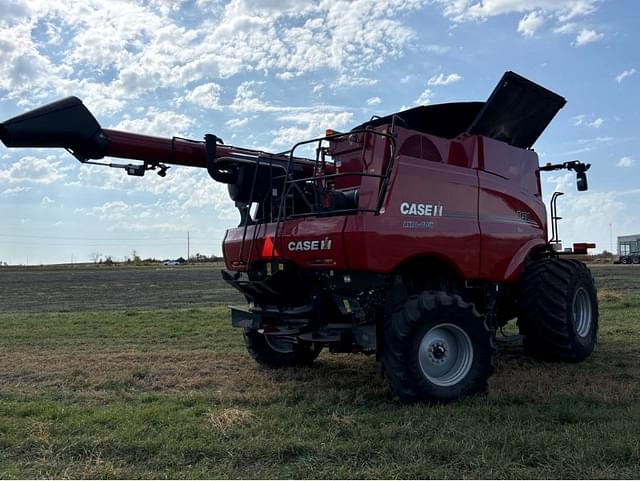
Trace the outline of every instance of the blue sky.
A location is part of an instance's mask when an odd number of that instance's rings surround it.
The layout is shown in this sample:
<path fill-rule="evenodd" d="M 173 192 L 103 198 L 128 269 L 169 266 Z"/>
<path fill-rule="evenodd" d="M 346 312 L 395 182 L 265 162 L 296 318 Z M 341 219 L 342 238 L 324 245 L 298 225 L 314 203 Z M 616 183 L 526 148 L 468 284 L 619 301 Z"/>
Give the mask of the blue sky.
<path fill-rule="evenodd" d="M 589 193 L 576 193 L 573 174 L 542 174 L 546 200 L 555 189 L 567 193 L 559 202 L 561 237 L 565 245 L 578 241 L 596 241 L 599 250 L 610 248 L 610 236 L 640 232 L 640 147 L 640 105 L 639 2 L 632 0 L 391 0 L 318 1 L 293 0 L 97 1 L 0 0 L 0 120 L 69 94 L 81 97 L 103 126 L 164 136 L 179 135 L 199 139 L 212 132 L 231 144 L 281 152 L 299 140 L 320 134 L 327 128 L 346 129 L 376 115 L 420 104 L 464 100 L 485 100 L 504 71 L 513 70 L 563 95 L 569 101 L 534 147 L 545 163 L 579 159 L 591 163 Z M 132 179 L 121 170 L 82 166 L 64 152 L 53 150 L 7 150 L 0 146 L 0 261 L 18 264 L 85 262 L 95 252 L 121 259 L 135 251 L 143 257 L 185 257 L 187 232 L 191 238 L 191 253 L 219 254 L 225 229 L 237 224 L 237 215 L 222 185 L 215 184 L 202 170 L 173 167 L 164 180 L 152 174 Z"/>

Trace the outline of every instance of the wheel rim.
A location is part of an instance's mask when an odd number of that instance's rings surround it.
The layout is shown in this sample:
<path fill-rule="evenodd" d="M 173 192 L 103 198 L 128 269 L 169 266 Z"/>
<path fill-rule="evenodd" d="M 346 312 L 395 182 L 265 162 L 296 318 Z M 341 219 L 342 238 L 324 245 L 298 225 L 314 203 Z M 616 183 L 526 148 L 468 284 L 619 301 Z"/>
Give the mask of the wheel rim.
<path fill-rule="evenodd" d="M 581 337 L 586 337 L 590 330 L 592 322 L 592 308 L 589 295 L 585 288 L 581 287 L 576 290 L 573 302 L 573 313 L 577 334 Z"/>
<path fill-rule="evenodd" d="M 294 351 L 294 341 L 293 337 L 285 336 L 265 335 L 265 340 L 268 346 L 275 351 L 284 354 L 288 354 Z"/>
<path fill-rule="evenodd" d="M 432 383 L 438 386 L 445 387 L 454 385 L 461 381 L 470 371 L 473 359 L 473 344 L 465 331 L 456 325 L 450 324 L 440 324 L 429 330 L 423 337 L 420 343 L 418 357 L 421 370 L 425 377 Z"/>

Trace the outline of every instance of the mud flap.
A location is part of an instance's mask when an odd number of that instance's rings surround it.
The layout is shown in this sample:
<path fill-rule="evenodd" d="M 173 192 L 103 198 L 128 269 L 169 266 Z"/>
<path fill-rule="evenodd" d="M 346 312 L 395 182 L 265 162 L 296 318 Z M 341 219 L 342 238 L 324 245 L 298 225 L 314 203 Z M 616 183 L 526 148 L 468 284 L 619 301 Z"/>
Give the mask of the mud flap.
<path fill-rule="evenodd" d="M 262 318 L 259 314 L 255 313 L 243 308 L 235 306 L 230 306 L 231 314 L 231 322 L 233 327 L 240 328 L 255 330 L 260 329 L 262 322 Z"/>

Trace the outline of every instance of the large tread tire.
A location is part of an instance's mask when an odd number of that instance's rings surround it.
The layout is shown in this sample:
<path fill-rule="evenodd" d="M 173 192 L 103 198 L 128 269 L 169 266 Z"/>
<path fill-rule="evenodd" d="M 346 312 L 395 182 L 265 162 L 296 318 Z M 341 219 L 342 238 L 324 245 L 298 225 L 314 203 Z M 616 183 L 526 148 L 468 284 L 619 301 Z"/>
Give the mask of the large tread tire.
<path fill-rule="evenodd" d="M 444 403 L 458 400 L 464 397 L 485 392 L 488 378 L 493 372 L 493 358 L 495 351 L 494 333 L 488 328 L 482 316 L 477 312 L 472 304 L 466 303 L 459 295 L 450 295 L 444 292 L 427 291 L 410 297 L 385 320 L 383 345 L 380 359 L 382 370 L 393 393 L 404 403 L 426 402 L 431 403 Z M 453 385 L 443 386 L 431 381 L 420 366 L 420 343 L 433 330 L 449 324 L 466 333 L 472 345 L 471 364 L 464 376 Z"/>
<path fill-rule="evenodd" d="M 536 261 L 527 266 L 520 280 L 518 325 L 524 337 L 524 350 L 533 355 L 547 359 L 568 362 L 580 362 L 589 356 L 595 348 L 598 328 L 598 313 L 597 290 L 591 272 L 583 263 L 576 260 L 547 258 Z M 589 323 L 579 320 L 588 309 Z M 578 298 L 582 298 L 582 307 L 575 305 L 580 304 Z"/>
<path fill-rule="evenodd" d="M 265 367 L 270 368 L 297 367 L 310 365 L 318 356 L 322 350 L 322 346 L 316 343 L 312 343 L 301 341 L 291 344 L 291 350 L 287 352 L 280 350 L 276 350 L 273 346 L 268 343 L 263 334 L 256 330 L 244 329 L 243 336 L 246 348 L 251 357 L 259 364 Z"/>

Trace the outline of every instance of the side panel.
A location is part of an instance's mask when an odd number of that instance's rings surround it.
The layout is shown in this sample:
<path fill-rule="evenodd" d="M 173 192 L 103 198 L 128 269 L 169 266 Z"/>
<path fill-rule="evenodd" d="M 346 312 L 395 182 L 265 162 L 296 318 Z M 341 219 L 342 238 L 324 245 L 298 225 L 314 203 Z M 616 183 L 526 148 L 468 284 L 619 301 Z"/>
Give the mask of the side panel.
<path fill-rule="evenodd" d="M 231 270 L 246 270 L 239 262 L 245 262 L 272 259 L 272 253 L 274 258 L 291 260 L 303 268 L 324 268 L 341 270 L 346 268 L 345 253 L 342 234 L 345 222 L 345 216 L 335 216 L 331 217 L 312 217 L 289 220 L 279 224 L 277 239 L 275 234 L 276 223 L 247 226 L 244 244 L 243 239 L 244 228 L 240 227 L 227 230 L 223 245 L 226 267 Z"/>
<path fill-rule="evenodd" d="M 480 264 L 480 233 L 477 216 L 478 179 L 476 170 L 446 163 L 442 161 L 437 162 L 400 154 L 396 162 L 395 170 L 382 213 L 377 216 L 364 214 L 347 218 L 344 236 L 348 268 L 352 270 L 366 270 L 376 272 L 390 272 L 406 260 L 424 255 L 435 255 L 448 260 L 459 268 L 460 274 L 468 278 L 477 278 Z M 442 158 L 447 160 L 446 151 Z"/>
<path fill-rule="evenodd" d="M 512 147 L 504 143 L 483 137 L 484 150 L 483 167 L 478 170 L 480 188 L 479 195 L 479 217 L 482 234 L 481 278 L 498 281 L 516 279 L 521 264 L 531 248 L 546 243 L 546 210 L 539 191 L 538 174 L 538 158 L 535 152 Z"/>

